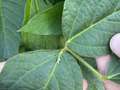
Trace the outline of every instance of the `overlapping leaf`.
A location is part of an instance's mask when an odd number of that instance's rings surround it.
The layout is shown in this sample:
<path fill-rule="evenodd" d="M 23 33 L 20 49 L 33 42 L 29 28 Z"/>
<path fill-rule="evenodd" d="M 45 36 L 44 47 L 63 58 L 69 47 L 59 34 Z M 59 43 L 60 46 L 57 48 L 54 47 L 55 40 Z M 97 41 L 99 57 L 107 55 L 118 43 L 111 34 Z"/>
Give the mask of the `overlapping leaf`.
<path fill-rule="evenodd" d="M 88 82 L 88 90 L 105 90 L 104 84 L 102 80 L 101 80 L 97 77 L 90 71 L 86 68 L 84 67 L 83 71 L 84 69 L 85 71 L 84 72 L 84 76 L 85 78 Z M 89 74 L 88 75 L 88 73 L 89 73 Z"/>
<path fill-rule="evenodd" d="M 80 64 L 84 78 L 85 79 L 87 80 L 88 84 L 88 90 L 105 90 L 103 81 L 92 72 L 87 68 L 80 63 Z M 84 58 L 84 60 L 88 63 L 95 69 L 97 69 L 96 62 L 94 58 Z"/>
<path fill-rule="evenodd" d="M 113 56 L 111 61 L 108 65 L 108 70 L 107 74 L 108 78 L 109 79 L 116 82 L 120 84 L 120 60 L 116 57 L 113 55 L 111 56 Z"/>
<path fill-rule="evenodd" d="M 68 44 L 68 47 L 72 49 L 74 51 L 83 56 L 90 57 L 96 57 L 104 55 L 109 53 L 109 46 L 108 48 L 110 38 L 115 34 L 120 32 L 120 1 L 118 0 L 75 0 L 77 1 L 70 0 L 66 0 L 65 2 L 63 18 L 63 28 L 64 38 L 65 36 Z"/>
<path fill-rule="evenodd" d="M 2 59 L 6 59 L 18 53 L 19 46 L 19 42 L 20 40 L 19 35 L 17 31 L 20 27 L 22 23 L 24 8 L 25 0 L 0 0 L 0 60 Z"/>
<path fill-rule="evenodd" d="M 79 65 L 78 65 L 76 61 L 69 53 L 65 52 L 57 51 L 57 50 L 55 51 L 38 51 L 21 54 L 14 57 L 9 60 L 8 61 L 3 71 L 0 75 L 0 90 L 82 90 L 82 76 Z M 60 63 L 59 61 L 60 59 Z M 64 54 L 61 54 L 62 53 Z"/>
<path fill-rule="evenodd" d="M 35 15 L 40 12 L 42 12 L 52 6 L 52 4 L 51 3 L 47 3 L 43 0 L 26 0 L 25 8 L 24 12 L 25 10 L 24 20 L 24 24 L 25 24 Z"/>
<path fill-rule="evenodd" d="M 95 58 L 104 55 L 109 54 L 111 53 L 109 49 L 109 42 L 112 36 L 115 34 L 120 32 L 120 1 L 118 0 L 79 0 L 74 1 L 72 0 L 66 0 L 65 2 L 63 16 L 63 30 L 64 36 L 66 39 L 66 47 L 70 48 L 73 51 L 81 56 L 87 57 L 91 57 Z M 112 73 L 113 77 L 115 77 L 110 79 L 115 79 L 116 77 L 116 80 L 113 80 L 119 82 L 119 69 L 117 69 L 117 72 Z M 118 64 L 114 66 L 117 68 L 117 67 L 119 68 L 120 63 L 116 63 Z M 116 71 L 114 67 L 113 71 Z"/>
<path fill-rule="evenodd" d="M 62 11 L 63 7 L 63 3 L 59 3 L 49 8 L 43 12 L 40 12 L 33 17 L 25 26 L 20 29 L 21 33 L 22 31 L 23 42 L 26 47 L 32 49 L 32 50 L 37 49 L 54 49 L 59 48 L 63 45 L 59 45 L 61 44 L 61 40 L 60 42 L 62 36 L 61 23 Z"/>

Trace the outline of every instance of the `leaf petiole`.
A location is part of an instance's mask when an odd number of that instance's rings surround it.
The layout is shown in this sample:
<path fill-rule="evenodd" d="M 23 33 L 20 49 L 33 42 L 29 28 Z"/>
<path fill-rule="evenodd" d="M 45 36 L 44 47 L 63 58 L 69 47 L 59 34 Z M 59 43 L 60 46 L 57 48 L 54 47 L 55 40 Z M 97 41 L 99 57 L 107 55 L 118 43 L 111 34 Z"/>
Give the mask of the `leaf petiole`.
<path fill-rule="evenodd" d="M 39 4 L 38 0 L 35 0 L 35 4 L 36 12 L 37 13 L 40 11 Z"/>
<path fill-rule="evenodd" d="M 67 48 L 66 50 L 71 54 L 78 60 L 83 64 L 85 65 L 83 66 L 85 66 L 93 72 L 100 80 L 104 80 L 106 78 L 96 70 L 89 64 L 83 59 L 78 55 L 71 50 L 72 49 Z"/>
<path fill-rule="evenodd" d="M 119 73 L 106 77 L 109 79 L 111 79 L 119 75 L 120 75 L 120 73 Z"/>

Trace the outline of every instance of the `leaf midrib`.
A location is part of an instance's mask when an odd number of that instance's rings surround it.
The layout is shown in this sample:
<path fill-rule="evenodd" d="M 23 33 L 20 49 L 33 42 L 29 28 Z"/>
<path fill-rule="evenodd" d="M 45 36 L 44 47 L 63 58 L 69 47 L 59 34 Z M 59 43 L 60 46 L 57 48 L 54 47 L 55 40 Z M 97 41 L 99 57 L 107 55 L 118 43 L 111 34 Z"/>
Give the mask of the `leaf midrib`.
<path fill-rule="evenodd" d="M 56 71 L 56 69 L 59 64 L 61 60 L 61 57 L 66 49 L 67 48 L 63 48 L 58 54 L 57 60 L 56 63 L 55 63 L 53 68 L 50 74 L 50 76 L 49 76 L 47 81 L 43 88 L 44 89 L 46 89 L 53 76 L 55 71 Z"/>

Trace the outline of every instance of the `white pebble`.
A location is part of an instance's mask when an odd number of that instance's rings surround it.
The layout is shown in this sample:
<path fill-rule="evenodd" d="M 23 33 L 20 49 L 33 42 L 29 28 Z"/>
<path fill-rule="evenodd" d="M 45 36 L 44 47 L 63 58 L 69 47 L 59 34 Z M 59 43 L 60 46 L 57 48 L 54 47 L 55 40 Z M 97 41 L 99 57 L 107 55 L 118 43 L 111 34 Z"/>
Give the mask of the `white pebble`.
<path fill-rule="evenodd" d="M 111 38 L 110 43 L 110 47 L 114 54 L 115 53 L 119 58 L 120 56 L 120 33 L 119 33 L 115 35 Z"/>
<path fill-rule="evenodd" d="M 2 70 L 6 62 L 0 62 L 0 74 Z"/>

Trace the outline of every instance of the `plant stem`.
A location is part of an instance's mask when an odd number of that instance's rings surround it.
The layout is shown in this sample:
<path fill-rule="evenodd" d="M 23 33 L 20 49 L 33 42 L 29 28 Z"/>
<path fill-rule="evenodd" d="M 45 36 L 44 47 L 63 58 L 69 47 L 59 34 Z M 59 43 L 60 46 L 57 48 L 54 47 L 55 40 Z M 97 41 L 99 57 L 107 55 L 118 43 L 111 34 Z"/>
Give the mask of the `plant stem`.
<path fill-rule="evenodd" d="M 31 4 L 31 0 L 27 0 L 26 2 L 25 9 L 24 19 L 23 24 L 25 25 L 28 21 L 30 18 L 30 14 Z"/>
<path fill-rule="evenodd" d="M 107 77 L 108 79 L 112 79 L 113 78 L 116 76 L 120 75 L 120 73 L 118 73 Z"/>
<path fill-rule="evenodd" d="M 83 64 L 85 65 L 83 66 L 85 66 L 89 69 L 101 80 L 105 79 L 103 78 L 105 77 L 96 70 L 89 64 L 83 59 L 78 55 L 68 48 L 67 47 L 67 51 L 70 53 L 78 60 Z"/>
<path fill-rule="evenodd" d="M 39 0 L 35 0 L 35 4 L 36 12 L 37 14 L 40 10 L 39 6 L 38 3 L 39 5 L 38 1 Z"/>

